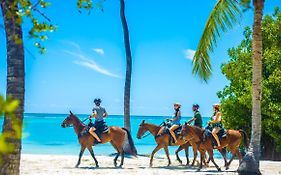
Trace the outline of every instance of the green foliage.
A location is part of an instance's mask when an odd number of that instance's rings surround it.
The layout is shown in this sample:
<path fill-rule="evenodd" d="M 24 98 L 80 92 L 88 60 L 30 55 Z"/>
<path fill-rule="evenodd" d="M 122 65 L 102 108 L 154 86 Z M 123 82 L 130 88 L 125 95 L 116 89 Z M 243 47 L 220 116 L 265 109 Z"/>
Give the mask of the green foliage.
<path fill-rule="evenodd" d="M 81 9 L 84 9 L 90 13 L 91 11 L 94 7 L 98 9 L 101 9 L 101 11 L 104 11 L 103 6 L 103 2 L 104 4 L 105 0 L 93 1 L 95 0 L 77 0 L 77 5 L 78 11 L 81 13 L 82 12 Z"/>
<path fill-rule="evenodd" d="M 2 95 L 1 97 L 0 95 L 0 118 L 4 116 L 4 114 L 9 117 L 13 120 L 13 131 L 9 132 L 2 133 L 0 136 L 0 154 L 13 151 L 13 145 L 8 145 L 10 144 L 6 143 L 6 139 L 10 137 L 10 135 L 14 135 L 17 137 L 15 138 L 20 138 L 21 134 L 21 130 L 19 128 L 19 124 L 17 120 L 14 116 L 14 113 L 17 108 L 20 102 L 9 97 L 5 100 Z M 0 161 L 1 163 L 1 159 Z"/>
<path fill-rule="evenodd" d="M 42 0 L 39 0 L 34 3 L 33 3 L 29 0 L 14 0 L 12 5 L 7 9 L 7 14 L 6 14 L 9 20 L 17 21 L 15 22 L 19 25 L 23 24 L 24 19 L 30 21 L 31 25 L 31 27 L 28 33 L 30 38 L 34 39 L 35 41 L 35 46 L 39 49 L 40 53 L 44 53 L 46 49 L 45 48 L 41 43 L 48 38 L 47 36 L 47 32 L 52 32 L 57 29 L 57 27 L 51 24 L 51 21 L 42 11 L 50 5 L 50 3 Z M 21 44 L 23 40 L 16 35 L 15 34 L 14 39 L 16 43 Z"/>
<path fill-rule="evenodd" d="M 248 26 L 243 33 L 245 37 L 238 47 L 229 49 L 228 53 L 230 57 L 230 61 L 228 63 L 221 65 L 222 72 L 231 83 L 218 93 L 218 96 L 221 100 L 224 118 L 224 124 L 227 128 L 240 129 L 245 129 L 250 135 L 251 127 L 251 111 L 252 69 L 252 51 L 251 47 L 252 43 L 252 37 L 251 39 L 252 32 Z M 281 12 L 277 8 L 272 16 L 266 15 L 262 21 L 263 47 L 263 79 L 262 86 L 263 90 L 262 101 L 262 138 L 269 138 L 274 140 L 276 149 L 281 152 L 281 139 L 280 135 L 281 131 L 281 69 Z"/>
<path fill-rule="evenodd" d="M 225 32 L 229 29 L 233 28 L 234 24 L 238 23 L 241 16 L 241 14 L 238 1 L 233 0 L 218 0 L 209 17 L 205 26 L 203 33 L 199 42 L 198 47 L 194 56 L 193 61 L 194 66 L 193 67 L 193 74 L 197 75 L 206 82 L 210 78 L 212 69 L 209 55 L 211 51 L 212 53 L 215 46 L 216 46 L 217 40 L 220 36 L 221 32 Z"/>

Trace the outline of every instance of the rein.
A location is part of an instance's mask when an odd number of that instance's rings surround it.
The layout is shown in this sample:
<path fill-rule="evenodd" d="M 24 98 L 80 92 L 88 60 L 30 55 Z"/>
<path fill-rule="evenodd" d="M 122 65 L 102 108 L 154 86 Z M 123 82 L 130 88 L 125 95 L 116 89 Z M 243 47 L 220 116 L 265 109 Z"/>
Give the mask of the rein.
<path fill-rule="evenodd" d="M 149 132 L 147 134 L 142 136 L 141 139 L 146 137 L 152 134 Z"/>
<path fill-rule="evenodd" d="M 85 119 L 81 121 L 83 123 L 89 119 L 90 118 L 85 118 Z M 73 127 L 73 124 L 69 125 L 66 127 Z"/>
<path fill-rule="evenodd" d="M 142 136 L 141 139 L 148 137 L 150 134 L 151 136 L 151 132 L 146 133 L 148 134 Z M 158 126 L 162 126 L 160 127 L 164 126 L 165 122 L 163 122 Z M 146 130 L 146 132 L 147 132 L 147 131 Z"/>

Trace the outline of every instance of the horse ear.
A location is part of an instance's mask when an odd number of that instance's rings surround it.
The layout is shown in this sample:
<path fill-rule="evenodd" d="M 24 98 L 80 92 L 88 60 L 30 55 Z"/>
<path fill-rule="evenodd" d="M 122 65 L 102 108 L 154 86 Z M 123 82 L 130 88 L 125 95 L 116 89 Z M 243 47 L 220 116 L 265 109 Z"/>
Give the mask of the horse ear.
<path fill-rule="evenodd" d="M 72 111 L 70 109 L 70 114 L 73 115 Z"/>
<path fill-rule="evenodd" d="M 145 123 L 145 120 L 142 120 L 142 124 Z"/>

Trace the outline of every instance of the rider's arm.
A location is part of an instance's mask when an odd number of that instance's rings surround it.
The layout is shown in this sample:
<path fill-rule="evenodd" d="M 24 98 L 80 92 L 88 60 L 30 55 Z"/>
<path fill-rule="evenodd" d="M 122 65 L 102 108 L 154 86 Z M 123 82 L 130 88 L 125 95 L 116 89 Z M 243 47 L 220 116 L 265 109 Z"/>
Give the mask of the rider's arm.
<path fill-rule="evenodd" d="M 187 122 L 189 124 L 197 119 L 194 117 Z"/>
<path fill-rule="evenodd" d="M 96 117 L 97 113 L 96 109 L 95 111 L 94 109 L 93 112 L 91 116 L 88 118 L 92 118 Z"/>
<path fill-rule="evenodd" d="M 103 115 L 104 118 L 108 116 L 108 113 L 105 111 Z"/>

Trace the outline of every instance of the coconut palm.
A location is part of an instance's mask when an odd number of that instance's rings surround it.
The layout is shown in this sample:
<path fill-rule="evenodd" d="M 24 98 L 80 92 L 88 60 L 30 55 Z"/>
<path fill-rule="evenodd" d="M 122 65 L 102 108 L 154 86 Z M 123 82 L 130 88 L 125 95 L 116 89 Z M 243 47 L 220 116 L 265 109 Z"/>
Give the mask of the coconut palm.
<path fill-rule="evenodd" d="M 221 32 L 225 32 L 233 27 L 239 20 L 241 18 L 240 5 L 244 5 L 248 6 L 251 1 L 247 0 L 241 0 L 240 3 L 235 0 L 218 0 L 208 19 L 204 29 L 203 33 L 199 42 L 198 47 L 193 59 L 193 74 L 199 76 L 202 80 L 206 81 L 210 78 L 212 71 L 211 63 L 209 54 L 214 51 L 213 50 L 217 40 L 220 36 Z M 249 156 L 253 155 L 254 157 L 253 161 L 255 166 L 249 166 L 253 168 L 252 172 L 259 174 L 259 163 L 260 149 L 261 127 L 261 96 L 262 88 L 261 90 L 262 72 L 262 34 L 261 25 L 263 13 L 264 4 L 264 0 L 253 0 L 254 12 L 253 37 L 253 42 L 252 46 L 253 52 L 252 61 L 253 59 L 252 96 L 252 127 L 251 140 L 249 152 Z M 239 168 L 239 172 L 242 173 L 246 171 L 251 171 L 245 169 Z"/>
<path fill-rule="evenodd" d="M 21 133 L 24 108 L 24 94 L 25 88 L 24 84 L 25 80 L 24 56 L 24 52 L 22 40 L 22 29 L 19 20 L 19 16 L 17 15 L 18 9 L 17 4 L 12 0 L 1 1 L 1 6 L 6 36 L 7 58 L 7 96 L 10 96 L 20 101 L 20 104 L 15 112 L 16 120 L 12 120 L 10 116 L 5 116 L 3 127 L 3 133 L 18 133 L 15 130 L 15 122 L 17 122 L 17 129 L 20 133 L 19 135 L 16 134 L 9 135 L 9 137 L 6 141 L 14 147 L 13 151 L 6 154 L 2 154 L 1 157 L 3 164 L 0 165 L 0 174 L 4 174 L 15 175 L 19 174 L 20 157 L 21 147 L 21 141 L 20 137 Z"/>
<path fill-rule="evenodd" d="M 124 93 L 124 127 L 130 131 L 131 130 L 130 123 L 130 96 L 131 80 L 132 62 L 131 50 L 130 45 L 129 32 L 125 14 L 125 4 L 124 0 L 120 0 L 120 16 L 122 24 L 124 36 L 124 40 L 126 57 L 126 61 L 127 65 L 126 70 L 125 84 Z"/>

